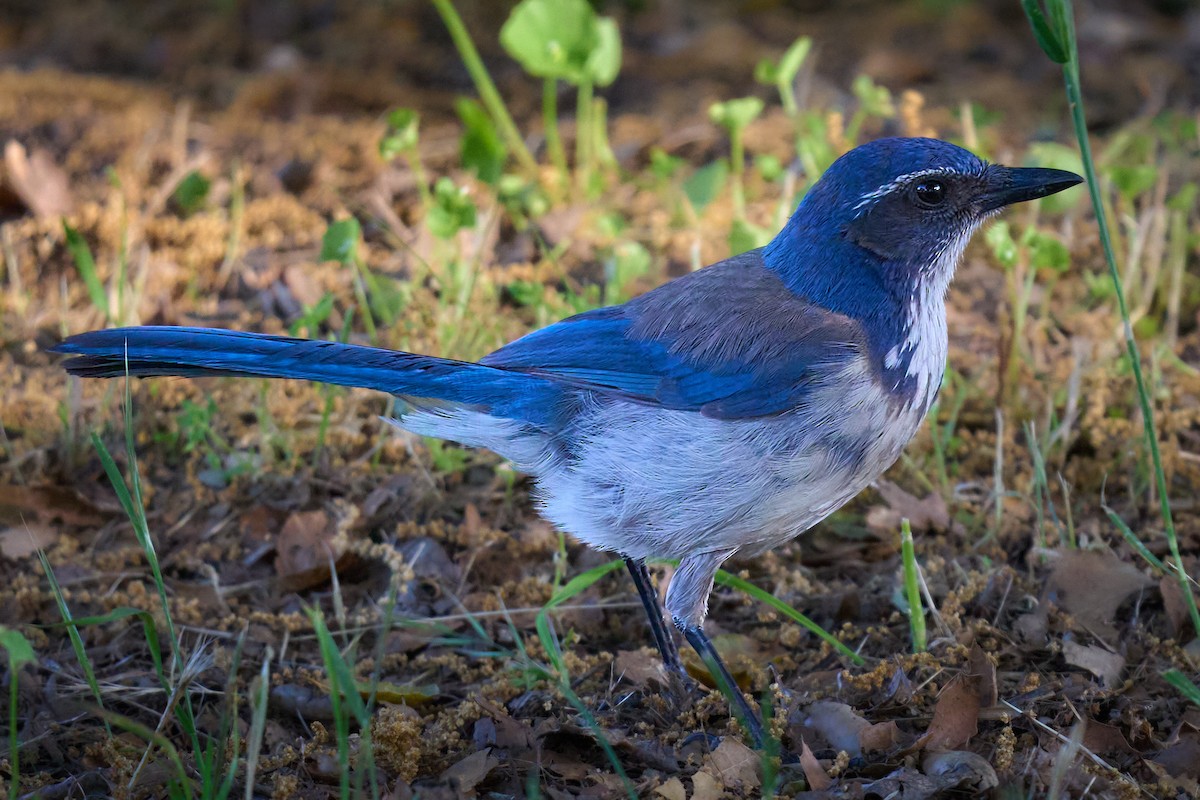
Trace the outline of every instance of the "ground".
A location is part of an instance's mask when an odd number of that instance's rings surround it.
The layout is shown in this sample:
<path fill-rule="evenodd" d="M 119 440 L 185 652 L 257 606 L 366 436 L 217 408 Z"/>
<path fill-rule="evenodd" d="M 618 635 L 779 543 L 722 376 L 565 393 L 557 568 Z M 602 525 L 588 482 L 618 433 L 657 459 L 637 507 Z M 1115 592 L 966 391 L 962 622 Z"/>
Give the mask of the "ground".
<path fill-rule="evenodd" d="M 1084 191 L 1013 209 L 970 248 L 949 298 L 950 366 L 937 411 L 886 479 L 790 546 L 728 567 L 753 588 L 717 587 L 708 627 L 745 693 L 769 709 L 776 750 L 749 750 L 699 659 L 689 660 L 695 690 L 667 684 L 626 573 L 539 521 L 524 480 L 494 456 L 412 437 L 383 423 L 388 397 L 287 381 L 153 379 L 126 383 L 69 379 L 47 349 L 64 335 L 114 324 L 188 324 L 321 336 L 467 359 L 579 309 L 621 299 L 731 253 L 730 230 L 773 232 L 809 179 L 797 141 L 834 154 L 878 134 L 942 135 L 1005 163 L 1079 167 L 1059 68 L 1041 54 L 1016 3 L 912 2 L 598 3 L 618 20 L 625 49 L 620 77 L 606 90 L 609 144 L 590 177 L 560 176 L 543 151 L 542 88 L 498 44 L 509 4 L 457 4 L 539 166 L 532 177 L 511 157 L 497 188 L 463 166 L 455 101 L 476 91 L 433 6 L 414 2 L 99 2 L 15 4 L 0 22 L 1 287 L 0 314 L 0 624 L 10 659 L 28 641 L 30 664 L 4 672 L 16 702 L 0 777 L 11 784 L 19 745 L 19 796 L 217 797 L 224 776 L 244 796 L 513 797 L 893 797 L 1196 797 L 1200 770 L 1200 711 L 1164 673 L 1195 684 L 1200 647 L 1172 556 L 1116 302 Z M 1085 101 L 1151 402 L 1187 592 L 1200 572 L 1200 326 L 1200 224 L 1194 188 L 1200 179 L 1200 10 L 1165 0 L 1136 8 L 1097 2 L 1078 9 Z M 750 95 L 766 102 L 745 133 L 745 214 L 727 178 L 730 138 L 708 115 L 710 104 Z M 814 44 L 796 85 L 805 132 L 753 72 L 805 34 Z M 901 561 L 901 518 L 912 521 L 929 641 L 915 654 Z M 419 176 L 408 151 L 380 155 L 393 107 L 419 111 Z M 861 664 L 799 626 L 788 609 L 803 612 L 858 655 Z M 562 135 L 573 154 L 575 91 L 561 86 Z M 419 189 L 446 176 L 453 182 L 429 199 Z"/>

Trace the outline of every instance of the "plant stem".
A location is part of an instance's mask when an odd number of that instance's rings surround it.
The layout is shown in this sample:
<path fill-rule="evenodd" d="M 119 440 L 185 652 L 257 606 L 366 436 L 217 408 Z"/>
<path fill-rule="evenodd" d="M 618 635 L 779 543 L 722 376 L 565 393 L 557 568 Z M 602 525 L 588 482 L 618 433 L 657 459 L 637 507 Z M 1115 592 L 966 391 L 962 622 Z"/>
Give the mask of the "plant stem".
<path fill-rule="evenodd" d="M 905 592 L 907 603 L 913 649 L 914 653 L 925 652 L 927 644 L 926 627 L 919 586 L 913 539 L 910 521 L 905 517 L 901 522 L 901 545 Z"/>
<path fill-rule="evenodd" d="M 576 168 L 577 180 L 580 188 L 586 191 L 589 184 L 592 164 L 591 139 L 592 134 L 591 121 L 593 86 L 588 82 L 583 82 L 578 86 L 576 116 Z"/>
<path fill-rule="evenodd" d="M 537 163 L 521 136 L 473 43 L 460 17 L 449 0 L 431 0 L 447 28 L 463 62 L 475 85 L 483 104 L 503 135 L 521 166 L 531 177 L 536 178 L 538 168 Z"/>
<path fill-rule="evenodd" d="M 730 129 L 732 186 L 732 197 L 734 205 L 735 217 L 740 220 L 745 220 L 745 199 L 743 179 L 744 171 L 744 147 L 741 127 L 734 126 Z"/>
<path fill-rule="evenodd" d="M 1151 403 L 1143 375 L 1140 357 L 1129 316 L 1121 278 L 1116 262 L 1089 141 L 1080 85 L 1080 72 L 1072 0 L 1060 0 L 1063 26 L 1069 57 L 1063 68 L 1066 91 L 1076 135 L 1079 143 L 1089 193 L 1098 224 L 1100 241 L 1114 286 L 1128 354 L 1134 378 L 1143 419 L 1143 427 L 1152 462 L 1165 536 L 1174 562 L 1173 569 L 1185 598 L 1192 624 L 1200 636 L 1200 614 L 1183 565 L 1173 521 Z"/>
<path fill-rule="evenodd" d="M 548 155 L 558 174 L 558 181 L 560 185 L 564 183 L 568 174 L 568 165 L 558 126 L 557 95 L 557 80 L 553 78 L 546 78 L 543 87 L 542 109 L 544 130 Z"/>

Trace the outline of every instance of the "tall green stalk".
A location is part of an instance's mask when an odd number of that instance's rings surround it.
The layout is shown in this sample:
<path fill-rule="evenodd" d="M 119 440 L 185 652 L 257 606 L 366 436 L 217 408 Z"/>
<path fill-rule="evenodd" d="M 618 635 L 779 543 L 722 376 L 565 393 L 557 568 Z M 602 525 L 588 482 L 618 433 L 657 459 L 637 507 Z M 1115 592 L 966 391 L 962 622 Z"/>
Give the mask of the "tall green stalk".
<path fill-rule="evenodd" d="M 521 136 L 473 43 L 460 17 L 449 0 L 431 0 L 446 26 L 463 62 L 475 85 L 483 104 L 498 127 L 521 166 L 531 177 L 536 178 L 538 165 Z"/>
<path fill-rule="evenodd" d="M 1051 19 L 1047 20 L 1035 0 L 1021 0 L 1038 42 L 1049 58 L 1062 65 L 1067 97 L 1080 150 L 1089 193 L 1098 224 L 1100 241 L 1114 288 L 1122 323 L 1127 352 L 1135 381 L 1146 441 L 1150 453 L 1165 535 L 1174 563 L 1172 569 L 1183 593 L 1195 631 L 1200 635 L 1200 614 L 1182 560 L 1170 505 L 1151 403 L 1143 374 L 1140 357 L 1130 319 L 1121 278 L 1117 266 L 1087 130 L 1081 91 L 1080 71 L 1072 0 L 1048 0 L 1047 5 Z"/>

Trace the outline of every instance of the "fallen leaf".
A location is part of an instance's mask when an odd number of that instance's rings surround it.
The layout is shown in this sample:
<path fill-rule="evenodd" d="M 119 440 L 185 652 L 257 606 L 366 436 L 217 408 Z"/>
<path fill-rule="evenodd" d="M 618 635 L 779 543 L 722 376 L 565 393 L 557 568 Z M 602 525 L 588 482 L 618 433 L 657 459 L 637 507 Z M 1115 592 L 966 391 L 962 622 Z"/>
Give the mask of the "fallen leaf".
<path fill-rule="evenodd" d="M 806 742 L 802 738 L 801 745 L 800 763 L 810 788 L 816 791 L 825 791 L 832 785 L 832 781 Z"/>
<path fill-rule="evenodd" d="M 285 589 L 289 591 L 298 591 L 319 585 L 329 579 L 331 565 L 336 561 L 338 554 L 333 551 L 332 542 L 336 534 L 336 529 L 327 513 L 321 510 L 290 514 L 281 530 L 276 543 L 276 570 Z"/>
<path fill-rule="evenodd" d="M 34 521 L 24 525 L 10 527 L 0 531 L 0 554 L 9 559 L 18 560 L 26 558 L 34 554 L 39 549 L 45 550 L 52 546 L 57 540 L 59 534 L 57 530 L 40 522 Z"/>
<path fill-rule="evenodd" d="M 1111 689 L 1119 686 L 1126 658 L 1100 647 L 1080 644 L 1067 638 L 1062 645 L 1063 657 L 1067 663 L 1084 669 L 1101 679 L 1101 683 L 1106 688 Z"/>
<path fill-rule="evenodd" d="M 21 143 L 11 139 L 5 146 L 4 161 L 7 184 L 27 208 L 38 217 L 45 219 L 57 219 L 69 213 L 73 206 L 68 177 L 45 150 L 36 149 L 30 154 Z"/>
<path fill-rule="evenodd" d="M 1060 607 L 1069 612 L 1082 627 L 1100 636 L 1111 637 L 1116 635 L 1116 629 L 1111 623 L 1119 606 L 1132 594 L 1154 584 L 1138 568 L 1108 552 L 1073 550 L 1058 551 L 1058 559 L 1047 582 L 1047 589 Z"/>
<path fill-rule="evenodd" d="M 1162 767 L 1174 778 L 1200 778 L 1200 732 L 1190 731 L 1180 735 L 1178 741 L 1149 759 Z"/>
<path fill-rule="evenodd" d="M 629 651 L 619 651 L 614 661 L 614 671 L 618 679 L 627 682 L 636 687 L 643 688 L 652 683 L 664 687 L 667 683 L 667 675 L 661 658 L 657 653 L 645 649 Z"/>
<path fill-rule="evenodd" d="M 445 771 L 443 778 L 450 781 L 461 792 L 465 793 L 472 792 L 477 785 L 483 781 L 492 770 L 500 764 L 499 760 L 491 755 L 491 749 L 487 748 L 470 754 L 457 762 Z"/>
<path fill-rule="evenodd" d="M 830 701 L 818 701 L 809 706 L 803 722 L 803 726 L 816 732 L 836 750 L 846 752 L 853 757 L 861 754 L 860 734 L 864 730 L 871 727 L 870 723 L 859 715 L 847 704 Z"/>
<path fill-rule="evenodd" d="M 953 776 L 928 776 L 915 769 L 903 767 L 880 779 L 862 786 L 862 790 L 867 796 L 889 798 L 903 798 L 903 800 L 928 800 L 932 798 L 944 796 L 943 793 L 957 784 L 957 778 Z"/>
<path fill-rule="evenodd" d="M 1130 745 L 1123 732 L 1117 727 L 1088 719 L 1086 723 L 1082 744 L 1087 749 L 1099 754 L 1117 753 L 1131 755 L 1136 755 L 1137 751 Z"/>
<path fill-rule="evenodd" d="M 693 790 L 691 800 L 720 800 L 723 794 L 723 786 L 714 776 L 703 770 L 699 770 L 692 777 Z"/>
<path fill-rule="evenodd" d="M 985 707 L 991 707 L 996 705 L 998 701 L 998 692 L 995 665 L 979 645 L 976 643 L 971 646 L 968 657 L 968 665 L 969 675 L 978 681 L 978 692 L 981 704 Z"/>
<path fill-rule="evenodd" d="M 656 796 L 669 800 L 687 800 L 686 790 L 681 781 L 678 777 L 672 777 L 664 783 L 655 788 L 654 792 Z"/>
<path fill-rule="evenodd" d="M 760 773 L 762 761 L 756 752 L 735 738 L 725 737 L 715 750 L 705 757 L 702 769 L 711 773 L 727 788 L 740 791 L 744 793 L 761 785 Z"/>
<path fill-rule="evenodd" d="M 974 681 L 963 676 L 957 676 L 945 687 L 938 699 L 929 728 L 918 744 L 927 750 L 954 750 L 964 745 L 977 733 L 979 712 L 981 705 L 978 691 Z"/>
<path fill-rule="evenodd" d="M 968 751 L 945 751 L 927 754 L 922 762 L 922 769 L 929 776 L 940 778 L 952 778 L 958 780 L 953 786 L 957 788 L 969 787 L 980 793 L 999 785 L 998 775 L 985 758 Z"/>
<path fill-rule="evenodd" d="M 1172 634 L 1178 637 L 1184 628 L 1189 615 L 1189 609 L 1182 591 L 1176 578 L 1171 575 L 1164 575 L 1159 582 L 1159 587 L 1162 597 L 1165 611 L 1170 623 Z"/>
<path fill-rule="evenodd" d="M 860 747 L 862 752 L 887 751 L 896 745 L 900 738 L 900 730 L 894 721 L 887 721 L 882 723 L 871 724 L 861 729 L 858 735 Z"/>
<path fill-rule="evenodd" d="M 942 531 L 949 529 L 950 521 L 947 505 L 943 497 L 938 492 L 931 493 L 923 498 L 918 498 L 904 490 L 895 484 L 885 480 L 878 480 L 875 487 L 887 505 L 874 507 L 868 511 L 866 520 L 868 527 L 877 532 L 894 534 L 898 532 L 901 520 L 908 518 L 914 532 L 927 530 Z"/>

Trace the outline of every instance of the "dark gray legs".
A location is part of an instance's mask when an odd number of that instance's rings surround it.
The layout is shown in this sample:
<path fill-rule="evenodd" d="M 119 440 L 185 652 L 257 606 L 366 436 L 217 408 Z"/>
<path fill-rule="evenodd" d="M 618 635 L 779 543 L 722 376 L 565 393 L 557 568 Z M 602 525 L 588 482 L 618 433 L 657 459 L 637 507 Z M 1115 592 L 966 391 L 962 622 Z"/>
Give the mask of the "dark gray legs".
<path fill-rule="evenodd" d="M 638 559 L 625 558 L 626 565 L 636 587 L 648 619 L 655 644 L 661 655 L 664 665 L 669 673 L 687 675 L 680 659 L 679 652 L 671 631 L 666 622 L 648 570 L 644 562 Z"/>
<path fill-rule="evenodd" d="M 721 659 L 711 641 L 699 626 L 691 626 L 677 622 L 677 626 L 700 657 L 730 702 L 735 715 L 746 729 L 756 749 L 761 749 L 764 741 L 764 732 L 762 722 L 746 700 Z M 687 677 L 672 633 L 666 622 L 648 570 L 643 561 L 626 557 L 625 562 L 636 587 L 649 621 L 653 637 L 669 675 L 673 677 Z"/>

